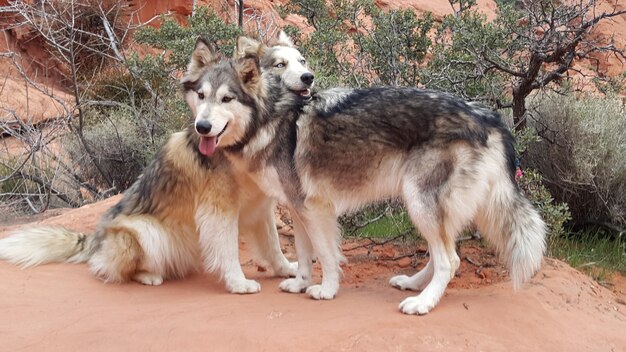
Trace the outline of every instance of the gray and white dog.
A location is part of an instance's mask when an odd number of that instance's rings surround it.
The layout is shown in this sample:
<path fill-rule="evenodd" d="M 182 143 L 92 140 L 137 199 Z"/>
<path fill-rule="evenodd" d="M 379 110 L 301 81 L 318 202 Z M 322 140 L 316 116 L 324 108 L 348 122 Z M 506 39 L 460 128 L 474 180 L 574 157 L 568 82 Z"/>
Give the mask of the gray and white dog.
<path fill-rule="evenodd" d="M 308 91 L 286 89 L 279 73 L 269 69 L 261 73 L 259 63 L 267 61 L 274 51 L 245 37 L 239 40 L 239 59 L 217 61 L 206 51 L 201 74 L 182 78 L 187 84 L 188 101 L 196 114 L 196 124 L 216 126 L 221 140 L 218 145 L 241 173 L 248 175 L 265 192 L 290 208 L 294 220 L 298 275 L 279 284 L 282 290 L 295 293 L 305 291 L 313 299 L 333 299 L 338 291 L 343 257 L 339 245 L 338 215 L 358 209 L 373 202 L 401 197 L 414 224 L 428 243 L 430 259 L 426 267 L 413 276 L 395 276 L 389 282 L 396 288 L 422 291 L 419 295 L 407 298 L 400 304 L 400 311 L 409 314 L 426 314 L 435 307 L 460 263 L 455 247 L 455 239 L 465 227 L 474 223 L 507 264 L 515 287 L 530 279 L 540 267 L 545 249 L 545 224 L 515 184 L 513 138 L 495 113 L 443 93 L 413 88 L 330 89 L 306 98 Z M 316 255 L 324 272 L 321 285 L 311 285 L 312 261 Z"/>

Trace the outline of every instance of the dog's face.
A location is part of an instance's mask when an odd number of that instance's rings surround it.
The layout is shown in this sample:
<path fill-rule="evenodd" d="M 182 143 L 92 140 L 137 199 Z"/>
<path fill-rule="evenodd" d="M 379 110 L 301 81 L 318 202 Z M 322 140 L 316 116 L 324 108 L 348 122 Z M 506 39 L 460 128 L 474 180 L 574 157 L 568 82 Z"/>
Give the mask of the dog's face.
<path fill-rule="evenodd" d="M 276 42 L 269 47 L 247 37 L 240 37 L 234 59 L 228 60 L 224 59 L 209 41 L 198 39 L 186 72 L 182 80 L 185 98 L 195 117 L 194 127 L 200 137 L 199 150 L 203 155 L 211 156 L 218 147 L 227 147 L 242 141 L 256 112 L 256 104 L 255 97 L 264 96 L 262 84 L 261 70 L 279 78 L 287 89 L 300 96 L 308 97 L 313 84 L 313 76 L 304 58 L 282 31 Z"/>
<path fill-rule="evenodd" d="M 260 69 L 257 58 L 252 57 L 235 60 L 224 60 L 209 42 L 199 39 L 196 44 L 192 57 L 182 81 L 185 98 L 195 117 L 195 129 L 200 137 L 199 150 L 203 155 L 211 156 L 218 147 L 224 147 L 237 143 L 243 136 L 252 117 L 254 106 L 253 96 L 258 88 L 260 81 Z"/>
<path fill-rule="evenodd" d="M 261 71 L 270 73 L 280 78 L 286 88 L 298 95 L 305 97 L 310 96 L 314 81 L 314 76 L 306 60 L 298 50 L 294 46 L 289 37 L 282 30 L 277 39 L 268 46 L 266 46 L 252 39 L 245 37 L 240 37 L 238 41 L 235 57 L 243 57 L 253 55 L 259 57 Z"/>

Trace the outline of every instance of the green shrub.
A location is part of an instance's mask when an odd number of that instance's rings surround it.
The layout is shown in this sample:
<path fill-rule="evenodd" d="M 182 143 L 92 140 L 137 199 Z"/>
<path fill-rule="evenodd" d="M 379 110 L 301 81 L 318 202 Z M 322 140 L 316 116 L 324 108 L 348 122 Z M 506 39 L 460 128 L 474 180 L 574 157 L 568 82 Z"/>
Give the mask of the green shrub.
<path fill-rule="evenodd" d="M 243 32 L 235 25 L 227 24 L 218 16 L 205 7 L 200 7 L 193 17 L 189 16 L 186 27 L 169 18 L 164 18 L 160 28 L 144 26 L 135 33 L 135 40 L 139 43 L 166 50 L 161 54 L 140 57 L 134 53 L 129 55 L 126 64 L 108 67 L 93 78 L 89 85 L 88 93 L 91 102 L 85 113 L 84 138 L 104 175 L 112 183 L 113 193 L 121 192 L 130 186 L 162 145 L 170 134 L 181 129 L 190 122 L 191 114 L 180 93 L 179 84 L 175 72 L 183 70 L 188 61 L 198 36 L 202 35 L 217 43 L 226 55 L 231 55 L 237 36 Z M 102 174 L 87 157 L 77 135 L 66 136 L 69 153 L 84 178 L 101 188 L 105 184 Z"/>
<path fill-rule="evenodd" d="M 563 236 L 566 232 L 564 225 L 572 218 L 566 203 L 559 203 L 555 201 L 552 195 L 545 185 L 545 181 L 542 176 L 537 170 L 530 168 L 529 169 L 524 161 L 520 166 L 524 169 L 521 175 L 516 177 L 518 184 L 532 204 L 539 212 L 548 228 L 547 238 L 550 238 Z M 518 132 L 514 132 L 516 139 L 515 150 L 519 160 L 525 160 L 526 150 L 541 140 L 534 129 L 528 128 Z"/>
<path fill-rule="evenodd" d="M 167 50 L 170 52 L 166 61 L 176 69 L 183 70 L 187 64 L 194 48 L 195 43 L 198 36 L 202 36 L 217 44 L 220 50 L 228 57 L 232 56 L 236 43 L 237 37 L 244 34 L 238 26 L 224 22 L 217 14 L 207 7 L 199 7 L 195 15 L 187 17 L 187 26 L 182 26 L 173 19 L 164 17 L 161 25 L 158 29 L 150 26 L 145 26 L 136 32 L 134 39 L 139 43 L 149 45 L 155 48 Z"/>
<path fill-rule="evenodd" d="M 541 138 L 540 142 L 529 145 L 523 161 L 528 165 L 537 169 L 547 180 L 546 184 L 557 201 L 568 203 L 575 223 L 605 223 L 626 225 L 626 147 L 626 116 L 623 103 L 615 98 L 560 96 L 561 95 L 549 95 L 536 102 L 531 121 Z"/>
<path fill-rule="evenodd" d="M 96 109 L 87 111 L 91 121 L 84 129 L 84 137 L 94 152 L 94 156 L 106 174 L 113 183 L 114 193 L 122 192 L 129 187 L 141 173 L 145 167 L 164 143 L 170 134 L 181 129 L 186 124 L 188 118 L 184 112 L 177 112 L 176 109 L 185 108 L 178 98 L 172 97 L 164 103 L 167 112 L 157 114 L 147 106 L 138 111 L 127 108 L 113 108 L 100 111 Z M 89 180 L 94 184 L 102 184 L 99 173 L 95 168 L 85 157 L 76 135 L 66 135 L 65 147 L 73 161 L 77 164 L 84 179 Z"/>
<path fill-rule="evenodd" d="M 0 193 L 5 194 L 9 194 L 13 193 L 16 188 L 18 187 L 20 182 L 24 182 L 21 180 L 13 179 L 9 179 L 9 177 L 13 172 L 13 168 L 8 167 L 7 165 L 11 165 L 17 163 L 11 158 L 7 158 L 5 161 L 4 157 L 0 162 L 0 179 L 4 179 L 6 178 L 8 179 L 0 184 Z"/>
<path fill-rule="evenodd" d="M 506 74 L 497 70 L 481 56 L 476 54 L 476 50 L 484 54 L 494 51 L 501 53 L 498 58 L 501 64 L 506 67 L 510 65 L 510 52 L 520 47 L 514 36 L 508 36 L 503 28 L 507 27 L 508 16 L 499 17 L 493 22 L 487 21 L 487 16 L 473 8 L 475 1 L 462 1 L 469 5 L 465 10 L 458 14 L 445 16 L 437 27 L 437 32 L 434 37 L 432 49 L 432 56 L 425 67 L 420 72 L 423 83 L 427 88 L 446 91 L 466 99 L 480 101 L 490 106 L 497 107 L 496 102 L 508 103 L 510 99 L 506 86 L 511 83 Z M 504 3 L 498 2 L 498 11 L 502 14 Z"/>
<path fill-rule="evenodd" d="M 300 50 L 315 69 L 317 86 L 322 88 L 339 85 L 347 85 L 361 87 L 373 85 L 398 85 L 415 86 L 419 83 L 418 67 L 425 56 L 431 41 L 427 35 L 434 22 L 433 17 L 428 13 L 419 19 L 412 10 L 397 10 L 383 11 L 377 8 L 372 0 L 358 0 L 354 1 L 334 0 L 328 2 L 321 0 L 291 0 L 281 9 L 281 13 L 293 13 L 303 16 L 315 31 L 306 36 L 294 27 L 287 28 L 288 33 L 296 37 L 296 42 Z"/>
<path fill-rule="evenodd" d="M 395 202 L 389 201 L 371 205 L 356 213 L 342 216 L 339 218 L 339 222 L 343 228 L 346 235 L 371 238 L 382 237 L 391 237 L 405 233 L 410 233 L 414 234 L 416 232 L 412 223 L 406 211 L 400 202 Z"/>
<path fill-rule="evenodd" d="M 29 162 L 24 163 L 26 155 L 16 157 L 8 154 L 0 159 L 0 180 L 4 180 L 0 185 L 0 209 L 5 208 L 12 212 L 18 213 L 31 212 L 37 213 L 56 206 L 77 205 L 80 197 L 79 186 L 59 171 L 60 165 L 46 157 L 47 148 L 42 148 L 34 152 L 28 159 Z M 19 169 L 18 164 L 24 166 Z M 55 149 L 56 154 L 60 152 Z"/>
<path fill-rule="evenodd" d="M 518 183 L 520 187 L 524 192 L 526 196 L 541 215 L 548 228 L 547 238 L 560 237 L 567 233 L 564 227 L 565 223 L 570 220 L 571 216 L 567 203 L 556 203 L 549 191 L 544 185 L 543 176 L 536 170 L 530 169 L 526 169 L 521 177 L 518 178 Z"/>

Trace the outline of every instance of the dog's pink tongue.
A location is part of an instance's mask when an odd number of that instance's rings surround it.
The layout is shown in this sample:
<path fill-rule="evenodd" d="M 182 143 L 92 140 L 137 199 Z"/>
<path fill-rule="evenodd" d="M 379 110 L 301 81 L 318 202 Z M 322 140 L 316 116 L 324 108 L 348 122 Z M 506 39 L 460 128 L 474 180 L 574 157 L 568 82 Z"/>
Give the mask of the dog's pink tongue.
<path fill-rule="evenodd" d="M 200 153 L 206 156 L 210 156 L 214 153 L 216 146 L 217 139 L 214 135 L 213 137 L 200 137 L 200 141 L 199 148 Z"/>

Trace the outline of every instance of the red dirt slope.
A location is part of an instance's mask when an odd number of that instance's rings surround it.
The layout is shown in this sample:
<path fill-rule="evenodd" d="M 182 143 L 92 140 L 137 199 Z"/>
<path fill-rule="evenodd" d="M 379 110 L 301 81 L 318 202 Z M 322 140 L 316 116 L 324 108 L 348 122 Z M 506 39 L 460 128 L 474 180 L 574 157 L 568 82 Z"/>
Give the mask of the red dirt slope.
<path fill-rule="evenodd" d="M 618 296 L 560 261 L 547 259 L 542 271 L 519 292 L 514 293 L 506 280 L 501 283 L 501 267 L 494 266 L 487 277 L 476 275 L 476 268 L 465 259 L 459 277 L 455 278 L 439 306 L 427 316 L 404 316 L 397 311 L 398 303 L 410 294 L 390 288 L 386 282 L 394 273 L 415 271 L 399 268 L 398 262 L 371 259 L 397 256 L 402 248 L 379 248 L 368 257 L 358 250 L 347 252 L 349 263 L 345 270 L 344 283 L 337 299 L 326 302 L 314 301 L 303 296 L 281 293 L 277 288 L 279 281 L 250 263 L 244 246 L 242 257 L 247 275 L 261 282 L 262 292 L 256 295 L 240 296 L 228 294 L 214 276 L 199 274 L 184 280 L 167 282 L 161 287 L 149 287 L 136 284 L 106 285 L 91 277 L 85 265 L 50 265 L 24 270 L 0 262 L 0 351 L 108 351 L 113 350 L 178 351 L 261 350 L 276 351 L 543 351 L 626 351 L 626 308 L 623 295 Z M 92 230 L 100 214 L 115 202 L 115 198 L 44 220 L 44 224 L 64 225 L 84 231 Z M 293 257 L 291 237 L 282 236 L 288 255 Z M 489 255 L 470 259 L 475 262 L 489 260 Z M 477 251 L 464 249 L 464 255 L 475 256 Z M 353 248 L 356 243 L 346 243 L 343 248 Z"/>

